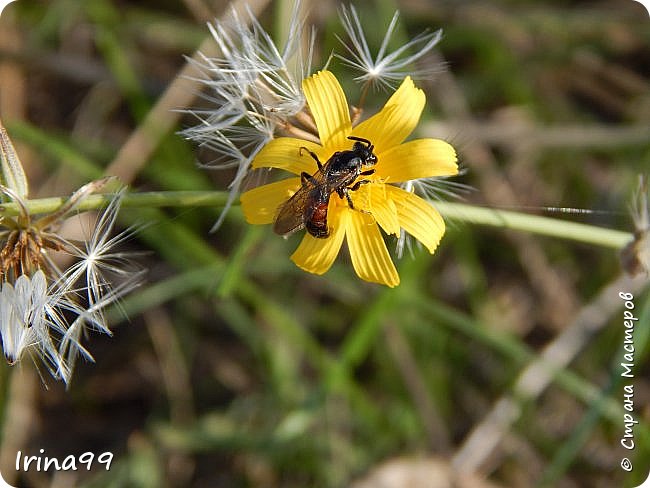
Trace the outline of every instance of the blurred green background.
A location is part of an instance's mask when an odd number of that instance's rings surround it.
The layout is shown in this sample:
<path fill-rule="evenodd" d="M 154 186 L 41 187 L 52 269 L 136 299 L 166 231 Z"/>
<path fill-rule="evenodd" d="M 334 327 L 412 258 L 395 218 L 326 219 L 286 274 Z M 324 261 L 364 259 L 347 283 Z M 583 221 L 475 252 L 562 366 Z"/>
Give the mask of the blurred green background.
<path fill-rule="evenodd" d="M 219 209 L 123 210 L 123 225 L 146 224 L 128 247 L 149 270 L 147 282 L 123 302 L 113 319 L 114 337 L 92 335 L 86 343 L 96 363 L 80 363 L 69 389 L 47 377 L 44 385 L 30 363 L 0 367 L 1 463 L 4 478 L 20 487 L 469 487 L 604 487 L 640 485 L 650 469 L 650 389 L 646 351 L 650 306 L 645 279 L 627 280 L 615 251 L 496 228 L 483 228 L 453 221 L 434 257 L 416 247 L 397 264 L 402 284 L 393 290 L 359 281 L 344 253 L 323 277 L 302 273 L 288 258 L 301 238 L 279 239 L 269 227 L 249 227 L 235 207 L 218 233 L 208 234 Z M 371 45 L 377 49 L 395 8 L 401 11 L 401 23 L 395 46 L 425 29 L 445 29 L 437 54 L 424 63 L 445 63 L 447 71 L 420 83 L 429 102 L 417 136 L 444 138 L 456 146 L 466 174 L 454 180 L 475 188 L 462 196 L 468 203 L 540 213 L 540 206 L 587 208 L 593 214 L 553 213 L 552 217 L 633 231 L 628 209 L 638 174 L 650 168 L 650 19 L 641 5 L 630 0 L 574 1 L 377 1 L 355 2 Z M 230 5 L 219 1 L 20 0 L 6 8 L 0 21 L 0 114 L 29 173 L 33 197 L 65 194 L 109 168 L 118 169 L 133 190 L 223 190 L 233 175 L 196 168 L 210 157 L 175 134 L 195 121 L 168 110 L 198 105 L 192 83 L 166 92 L 184 65 L 208 33 L 205 23 L 222 15 Z M 110 451 L 116 455 L 110 471 L 14 472 L 16 450 L 36 456 L 40 448 L 53 457 Z M 344 36 L 337 14 L 338 2 L 303 0 L 308 22 L 318 28 L 316 68 L 322 66 L 332 50 L 343 51 L 335 35 Z M 638 321 L 634 334 L 635 379 L 621 378 L 624 330 L 621 292 L 632 292 Z M 249 2 L 268 31 L 282 38 L 292 2 Z M 623 450 L 623 385 L 634 384 L 635 450 Z M 148 150 L 140 138 L 127 151 L 124 145 L 148 116 L 169 131 Z M 635 469 L 628 474 L 619 466 L 629 456 Z M 559 369 L 554 375 L 538 362 L 543 358 Z M 345 81 L 346 68 L 334 62 L 332 69 Z M 376 93 L 379 106 L 388 95 Z"/>

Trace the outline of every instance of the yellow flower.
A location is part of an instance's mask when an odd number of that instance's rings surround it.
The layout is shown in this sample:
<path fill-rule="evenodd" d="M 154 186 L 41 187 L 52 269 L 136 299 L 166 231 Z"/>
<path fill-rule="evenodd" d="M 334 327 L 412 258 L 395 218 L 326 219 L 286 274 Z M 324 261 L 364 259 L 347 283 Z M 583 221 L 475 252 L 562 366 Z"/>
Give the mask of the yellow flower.
<path fill-rule="evenodd" d="M 279 207 L 301 187 L 301 173 L 315 174 L 318 169 L 315 160 L 302 147 L 315 153 L 323 164 L 337 151 L 351 150 L 353 142 L 347 136 L 363 138 L 372 142 L 377 159 L 374 174 L 360 177 L 371 181 L 350 192 L 355 207 L 351 209 L 347 201 L 334 193 L 329 202 L 327 220 L 330 233 L 327 238 L 317 238 L 307 233 L 291 258 L 297 266 L 310 273 L 323 274 L 332 266 L 345 237 L 348 246 L 353 267 L 359 278 L 393 287 L 399 284 L 399 277 L 377 224 L 388 234 L 398 235 L 402 229 L 417 238 L 430 252 L 434 252 L 445 230 L 444 220 L 426 200 L 400 188 L 394 184 L 425 178 L 458 174 L 455 151 L 448 143 L 433 138 L 403 141 L 416 127 L 425 104 L 425 94 L 407 77 L 379 113 L 353 127 L 346 97 L 338 81 L 330 71 L 322 71 L 303 81 L 303 90 L 322 144 L 290 137 L 283 137 L 272 140 L 258 153 L 252 164 L 253 168 L 270 167 L 286 170 L 298 176 L 255 188 L 242 194 L 241 203 L 246 220 L 252 224 L 268 224 L 274 221 Z"/>

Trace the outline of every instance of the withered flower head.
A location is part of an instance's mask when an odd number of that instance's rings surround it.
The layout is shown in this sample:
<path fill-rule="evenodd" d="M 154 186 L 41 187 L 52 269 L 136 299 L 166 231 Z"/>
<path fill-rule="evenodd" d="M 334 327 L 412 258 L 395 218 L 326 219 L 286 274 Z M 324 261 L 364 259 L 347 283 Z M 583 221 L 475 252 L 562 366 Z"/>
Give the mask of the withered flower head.
<path fill-rule="evenodd" d="M 88 328 L 111 334 L 104 315 L 105 308 L 136 287 L 143 273 L 135 269 L 125 254 L 114 251 L 115 245 L 121 243 L 129 234 L 129 230 L 111 238 L 123 191 L 116 193 L 107 208 L 101 212 L 88 239 L 78 242 L 64 238 L 59 231 L 62 223 L 76 212 L 80 203 L 90 195 L 102 189 L 113 178 L 106 178 L 88 183 L 76 191 L 56 210 L 48 212 L 33 211 L 27 198 L 27 185 L 22 166 L 4 129 L 0 125 L 0 142 L 2 170 L 0 177 L 0 203 L 11 204 L 0 207 L 0 336 L 5 357 L 10 364 L 18 363 L 25 355 L 30 355 L 38 366 L 40 360 L 55 378 L 68 382 L 71 377 L 76 359 L 80 354 L 92 361 L 92 357 L 79 342 Z M 58 265 L 54 255 L 64 258 L 65 265 Z"/>

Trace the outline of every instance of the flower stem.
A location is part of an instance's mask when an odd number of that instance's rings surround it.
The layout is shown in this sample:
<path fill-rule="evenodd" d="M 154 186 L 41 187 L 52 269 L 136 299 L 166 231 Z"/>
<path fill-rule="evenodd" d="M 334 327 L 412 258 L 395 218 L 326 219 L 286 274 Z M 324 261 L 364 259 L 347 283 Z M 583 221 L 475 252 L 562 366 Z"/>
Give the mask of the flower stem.
<path fill-rule="evenodd" d="M 121 198 L 121 208 L 128 208 L 186 207 L 198 207 L 205 206 L 224 207 L 228 197 L 228 192 L 208 191 L 162 191 L 158 192 L 127 193 Z M 22 201 L 31 215 L 51 213 L 55 211 L 68 200 L 68 197 L 53 197 Z M 85 197 L 75 208 L 80 211 L 94 210 L 106 207 L 114 199 L 114 194 L 96 194 Z M 15 203 L 0 204 L 0 215 L 15 215 L 19 214 L 19 206 Z"/>
<path fill-rule="evenodd" d="M 436 202 L 435 206 L 445 218 L 471 223 L 510 229 L 566 239 L 609 248 L 620 249 L 634 239 L 631 233 L 584 224 L 522 213 L 484 208 L 466 204 L 443 202 Z M 124 194 L 121 204 L 122 208 L 185 207 L 197 207 L 206 206 L 221 208 L 226 204 L 228 192 L 210 191 L 162 191 Z M 57 197 L 23 201 L 31 215 L 54 212 L 67 201 L 67 197 Z M 113 194 L 89 195 L 77 206 L 77 210 L 84 211 L 106 207 L 113 198 Z M 17 215 L 20 209 L 16 203 L 0 203 L 0 215 Z"/>
<path fill-rule="evenodd" d="M 465 222 L 511 229 L 543 235 L 562 238 L 605 247 L 620 249 L 634 239 L 632 233 L 574 222 L 510 211 L 499 210 L 458 203 L 437 202 L 433 205 L 446 218 L 458 220 Z"/>

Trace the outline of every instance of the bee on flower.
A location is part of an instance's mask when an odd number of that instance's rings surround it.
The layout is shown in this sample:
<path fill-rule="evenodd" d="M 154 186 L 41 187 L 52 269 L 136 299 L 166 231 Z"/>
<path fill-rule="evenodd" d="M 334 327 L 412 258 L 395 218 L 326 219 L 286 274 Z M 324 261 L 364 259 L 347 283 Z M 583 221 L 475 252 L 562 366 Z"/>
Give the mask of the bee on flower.
<path fill-rule="evenodd" d="M 321 275 L 331 267 L 345 238 L 349 249 L 353 267 L 361 279 L 393 287 L 399 284 L 399 278 L 380 231 L 398 236 L 404 230 L 419 240 L 430 252 L 434 252 L 445 230 L 444 220 L 431 204 L 418 196 L 399 187 L 400 183 L 425 178 L 457 174 L 456 154 L 452 146 L 442 140 L 426 139 L 405 140 L 416 127 L 425 103 L 424 93 L 407 77 L 379 113 L 353 127 L 348 103 L 339 82 L 330 71 L 322 71 L 305 80 L 303 86 L 309 109 L 318 130 L 320 143 L 289 137 L 276 138 L 267 144 L 253 160 L 253 168 L 268 167 L 283 169 L 301 177 L 289 178 L 247 191 L 241 196 L 242 208 L 247 221 L 253 224 L 268 224 L 274 222 L 279 207 L 304 184 L 304 174 L 313 174 L 319 169 L 314 158 L 306 156 L 304 148 L 322 161 L 339 152 L 351 149 L 350 137 L 371 141 L 377 161 L 372 172 L 361 177 L 364 184 L 355 188 L 356 182 L 351 182 L 347 193 L 353 204 L 346 198 L 330 197 L 327 209 L 329 236 L 324 240 L 307 233 L 291 258 L 301 269 Z"/>
<path fill-rule="evenodd" d="M 217 24 L 210 29 L 222 52 L 222 58 L 207 59 L 203 67 L 212 100 L 217 108 L 196 113 L 203 123 L 186 131 L 187 136 L 209 146 L 238 170 L 231 187 L 231 202 L 251 169 L 274 168 L 294 173 L 294 177 L 257 187 L 241 194 L 241 203 L 246 220 L 253 224 L 273 224 L 277 233 L 285 236 L 304 228 L 308 230 L 291 259 L 304 271 L 323 274 L 330 268 L 346 240 L 355 272 L 364 280 L 393 287 L 399 284 L 399 277 L 381 233 L 398 236 L 398 243 L 403 243 L 405 233 L 413 236 L 431 252 L 435 250 L 445 230 L 444 222 L 431 203 L 415 194 L 411 189 L 426 187 L 417 183 L 458 174 L 455 150 L 445 141 L 430 138 L 406 140 L 416 128 L 425 104 L 425 93 L 415 85 L 413 79 L 431 74 L 436 69 L 422 69 L 414 66 L 440 41 L 440 31 L 422 33 L 392 52 L 387 47 L 397 25 L 398 13 L 392 18 L 379 50 L 373 55 L 354 7 L 342 8 L 340 14 L 343 27 L 349 38 L 344 55 L 334 54 L 349 69 L 358 73 L 353 80 L 362 84 L 360 103 L 351 107 L 337 78 L 328 68 L 310 76 L 313 30 L 307 43 L 301 41 L 300 3 L 296 2 L 286 45 L 280 50 L 249 12 L 247 27 L 236 15 L 230 24 Z M 395 90 L 378 114 L 363 119 L 363 104 L 371 87 Z"/>
<path fill-rule="evenodd" d="M 92 361 L 92 355 L 81 345 L 81 339 L 90 330 L 111 334 L 104 314 L 107 306 L 115 302 L 138 285 L 143 272 L 134 267 L 127 255 L 114 249 L 129 236 L 129 230 L 111 238 L 123 191 L 117 192 L 108 205 L 98 216 L 93 232 L 85 242 L 77 242 L 64 238 L 59 232 L 62 223 L 74 214 L 80 203 L 90 195 L 102 189 L 113 178 L 106 178 L 89 183 L 76 190 L 56 211 L 38 214 L 29 210 L 27 181 L 19 159 L 4 128 L 0 125 L 0 145 L 2 160 L 2 172 L 0 176 L 0 203 L 5 204 L 0 215 L 0 334 L 2 349 L 6 359 L 11 365 L 30 355 L 36 364 L 42 363 L 54 377 L 68 383 L 71 378 L 76 360 L 80 355 Z M 73 264 L 60 267 L 54 257 L 62 257 Z"/>

